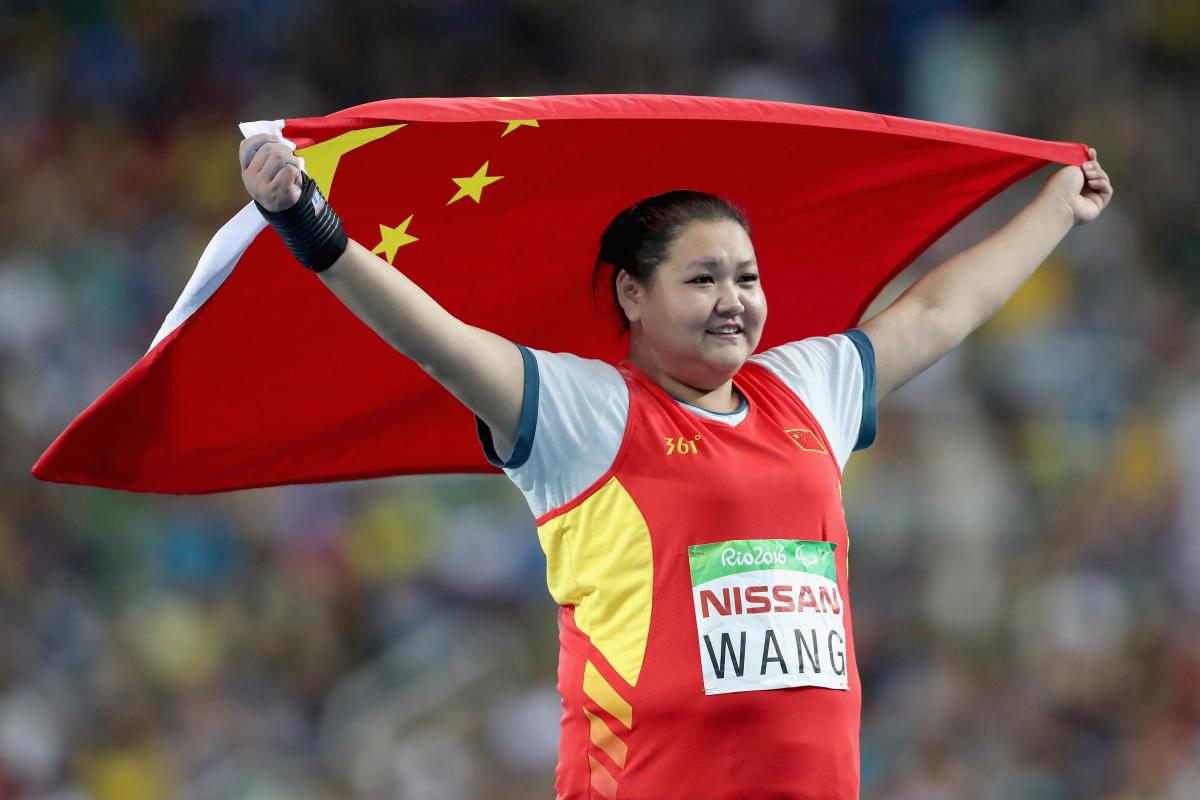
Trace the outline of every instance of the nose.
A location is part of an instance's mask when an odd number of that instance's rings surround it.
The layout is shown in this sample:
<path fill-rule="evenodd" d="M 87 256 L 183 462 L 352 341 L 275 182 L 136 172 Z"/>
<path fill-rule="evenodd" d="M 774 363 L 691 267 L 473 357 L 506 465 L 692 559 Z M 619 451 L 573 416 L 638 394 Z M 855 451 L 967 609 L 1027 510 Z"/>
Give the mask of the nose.
<path fill-rule="evenodd" d="M 726 284 L 726 287 L 721 291 L 717 301 L 716 310 L 718 314 L 725 316 L 735 316 L 742 313 L 745 309 L 736 286 Z"/>

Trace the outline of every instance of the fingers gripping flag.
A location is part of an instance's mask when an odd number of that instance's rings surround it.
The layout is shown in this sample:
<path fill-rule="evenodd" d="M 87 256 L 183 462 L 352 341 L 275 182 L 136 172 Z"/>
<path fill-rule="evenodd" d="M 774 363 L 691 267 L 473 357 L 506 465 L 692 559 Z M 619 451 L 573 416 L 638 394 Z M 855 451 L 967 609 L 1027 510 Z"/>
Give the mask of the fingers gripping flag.
<path fill-rule="evenodd" d="M 1052 142 L 855 111 L 771 102 L 683 96 L 582 95 L 541 97 L 400 99 L 369 103 L 322 117 L 243 124 L 242 133 L 275 132 L 291 143 L 354 239 L 413 280 L 456 317 L 525 345 L 615 361 L 625 355 L 607 305 L 593 298 L 590 278 L 601 234 L 616 213 L 643 197 L 683 187 L 727 196 L 747 211 L 772 310 L 760 347 L 851 328 L 887 282 L 954 224 L 999 191 L 1051 162 L 1081 165 L 1088 155 L 1084 144 Z M 280 484 L 345 480 L 398 474 L 491 471 L 475 439 L 473 415 L 420 369 L 365 326 L 312 274 L 296 263 L 250 202 L 215 235 L 147 353 L 68 426 L 32 469 L 43 480 L 152 492 L 201 493 Z"/>

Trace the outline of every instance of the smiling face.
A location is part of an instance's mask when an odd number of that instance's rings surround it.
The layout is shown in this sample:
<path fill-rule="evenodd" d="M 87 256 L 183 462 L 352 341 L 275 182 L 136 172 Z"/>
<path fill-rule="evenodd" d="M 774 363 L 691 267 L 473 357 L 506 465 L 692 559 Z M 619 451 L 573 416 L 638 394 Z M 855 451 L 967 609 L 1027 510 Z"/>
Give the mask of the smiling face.
<path fill-rule="evenodd" d="M 750 237 L 737 221 L 724 220 L 716 222 L 694 222 L 685 227 L 672 244 L 668 259 L 657 268 L 648 286 L 643 286 L 623 272 L 618 275 L 618 297 L 631 325 L 631 359 L 645 371 L 649 367 L 695 389 L 711 390 L 730 379 L 757 347 L 766 317 L 767 308 Z M 737 329 L 725 334 L 721 329 Z"/>

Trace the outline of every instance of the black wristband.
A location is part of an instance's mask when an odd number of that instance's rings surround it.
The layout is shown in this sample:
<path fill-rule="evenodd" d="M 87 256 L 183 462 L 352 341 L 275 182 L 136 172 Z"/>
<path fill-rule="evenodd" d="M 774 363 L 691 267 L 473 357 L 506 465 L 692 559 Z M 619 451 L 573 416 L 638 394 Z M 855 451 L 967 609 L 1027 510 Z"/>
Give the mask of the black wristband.
<path fill-rule="evenodd" d="M 302 190 L 298 202 L 284 211 L 270 212 L 255 200 L 255 204 L 261 214 L 279 234 L 294 256 L 303 266 L 318 273 L 328 268 L 342 255 L 349 243 L 341 220 L 325 200 L 314 181 L 307 174 L 302 172 Z"/>

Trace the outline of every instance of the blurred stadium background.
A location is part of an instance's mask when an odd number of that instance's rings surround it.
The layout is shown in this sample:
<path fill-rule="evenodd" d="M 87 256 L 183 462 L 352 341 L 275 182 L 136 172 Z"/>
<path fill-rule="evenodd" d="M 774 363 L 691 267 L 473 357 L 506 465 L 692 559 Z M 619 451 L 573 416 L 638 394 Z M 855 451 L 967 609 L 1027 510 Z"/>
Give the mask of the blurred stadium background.
<path fill-rule="evenodd" d="M 383 97 L 633 92 L 725 95 L 841 106 L 1094 145 L 1117 190 L 1100 221 L 1075 230 L 1003 312 L 953 354 L 883 403 L 877 444 L 852 458 L 844 480 L 863 691 L 862 768 L 864 798 L 1182 799 L 1200 797 L 1200 245 L 1195 164 L 1186 144 L 1199 142 L 1200 3 L 1190 0 L 968 2 L 964 0 L 578 2 L 547 0 L 395 0 L 386 4 L 211 0 L 13 2 L 0 7 L 0 719 L 0 797 L 51 800 L 484 798 L 502 800 L 551 797 L 557 741 L 556 625 L 531 516 L 503 476 L 404 478 L 188 498 L 137 495 L 37 483 L 28 470 L 51 439 L 143 353 L 211 236 L 247 199 L 237 171 L 238 121 L 318 115 Z M 1042 186 L 1045 170 L 978 210 L 896 281 L 869 315 L 930 266 L 992 232 Z"/>

